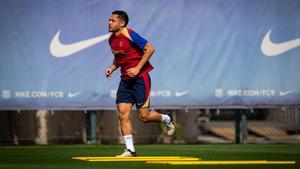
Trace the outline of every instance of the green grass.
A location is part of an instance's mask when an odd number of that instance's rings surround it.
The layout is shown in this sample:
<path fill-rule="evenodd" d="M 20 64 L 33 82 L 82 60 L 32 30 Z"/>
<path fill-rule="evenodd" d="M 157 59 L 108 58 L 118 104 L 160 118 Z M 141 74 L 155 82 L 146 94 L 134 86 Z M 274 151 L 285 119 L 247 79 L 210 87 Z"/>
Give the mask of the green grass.
<path fill-rule="evenodd" d="M 122 152 L 124 147 L 121 145 L 80 145 L 36 146 L 0 146 L 0 169 L 73 169 L 154 169 L 165 169 L 169 168 L 174 169 L 200 169 L 267 169 L 300 169 L 300 144 L 293 144 L 289 145 L 283 144 L 274 144 L 272 145 L 137 145 L 136 148 L 139 156 L 157 156 L 161 155 L 168 156 L 178 156 L 199 157 L 205 160 L 283 160 L 296 161 L 296 165 L 215 165 L 211 166 L 205 165 L 178 166 L 158 164 L 146 164 L 143 162 L 87 162 L 70 159 L 74 156 L 113 156 Z"/>

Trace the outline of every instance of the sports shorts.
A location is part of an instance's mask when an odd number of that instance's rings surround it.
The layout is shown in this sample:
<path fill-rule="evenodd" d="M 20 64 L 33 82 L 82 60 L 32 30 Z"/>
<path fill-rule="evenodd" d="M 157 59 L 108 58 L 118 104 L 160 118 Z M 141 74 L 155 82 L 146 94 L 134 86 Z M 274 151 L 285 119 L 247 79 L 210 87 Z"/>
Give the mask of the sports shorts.
<path fill-rule="evenodd" d="M 120 81 L 117 93 L 116 104 L 123 103 L 132 103 L 132 105 L 136 104 L 136 108 L 149 108 L 150 104 L 150 97 L 149 99 L 151 86 L 151 81 L 150 77 L 148 73 L 144 73 L 138 77 L 130 80 L 126 80 L 122 79 Z"/>

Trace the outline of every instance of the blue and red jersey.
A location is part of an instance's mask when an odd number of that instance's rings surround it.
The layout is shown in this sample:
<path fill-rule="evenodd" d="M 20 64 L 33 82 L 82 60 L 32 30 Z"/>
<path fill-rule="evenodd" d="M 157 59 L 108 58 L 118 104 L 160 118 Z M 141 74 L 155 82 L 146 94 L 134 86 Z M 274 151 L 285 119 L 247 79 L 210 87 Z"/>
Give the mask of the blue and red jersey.
<path fill-rule="evenodd" d="M 121 78 L 125 80 L 129 80 L 130 78 L 127 74 L 127 70 L 131 68 L 136 67 L 139 63 L 143 56 L 144 52 L 143 50 L 148 41 L 142 37 L 132 30 L 130 29 L 124 28 L 121 34 L 117 35 L 119 36 L 111 35 L 111 36 L 108 41 L 111 48 L 113 54 L 114 54 L 117 65 L 120 66 L 121 70 Z M 153 69 L 152 65 L 148 61 L 141 69 L 139 74 L 136 76 L 141 76 L 146 73 L 152 70 Z"/>

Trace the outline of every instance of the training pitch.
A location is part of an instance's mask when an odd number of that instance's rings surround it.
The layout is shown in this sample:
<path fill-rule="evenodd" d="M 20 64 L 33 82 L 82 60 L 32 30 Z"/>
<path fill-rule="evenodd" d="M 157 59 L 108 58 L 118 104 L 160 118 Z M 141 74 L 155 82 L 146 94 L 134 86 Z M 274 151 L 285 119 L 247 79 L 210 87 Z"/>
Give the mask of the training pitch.
<path fill-rule="evenodd" d="M 300 169 L 300 144 L 278 144 L 256 145 L 230 145 L 232 144 L 218 145 L 136 145 L 138 158 L 131 158 L 125 159 L 112 157 L 123 152 L 123 145 L 66 145 L 44 146 L 0 146 L 0 169 L 57 169 L 154 169 L 180 168 L 189 169 L 194 169 L 198 168 L 205 169 L 263 169 Z"/>

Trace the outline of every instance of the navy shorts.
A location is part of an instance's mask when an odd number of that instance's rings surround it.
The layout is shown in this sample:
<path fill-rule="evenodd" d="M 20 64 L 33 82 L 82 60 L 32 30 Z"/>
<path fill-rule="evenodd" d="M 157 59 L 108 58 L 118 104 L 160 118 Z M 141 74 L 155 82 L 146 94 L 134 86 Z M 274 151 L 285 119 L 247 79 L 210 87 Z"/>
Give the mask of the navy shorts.
<path fill-rule="evenodd" d="M 116 104 L 123 103 L 129 103 L 136 104 L 137 109 L 138 108 L 149 108 L 150 104 L 150 98 L 149 100 L 151 85 L 151 81 L 150 77 L 148 73 L 146 73 L 134 79 L 130 80 L 125 80 L 121 79 L 118 89 L 117 93 Z"/>

